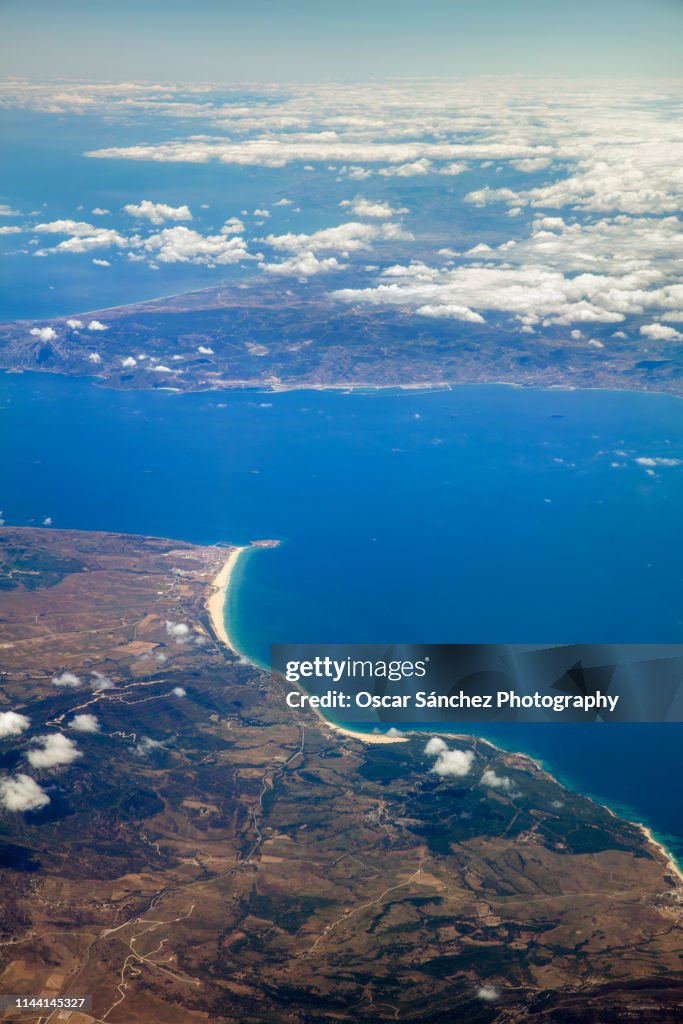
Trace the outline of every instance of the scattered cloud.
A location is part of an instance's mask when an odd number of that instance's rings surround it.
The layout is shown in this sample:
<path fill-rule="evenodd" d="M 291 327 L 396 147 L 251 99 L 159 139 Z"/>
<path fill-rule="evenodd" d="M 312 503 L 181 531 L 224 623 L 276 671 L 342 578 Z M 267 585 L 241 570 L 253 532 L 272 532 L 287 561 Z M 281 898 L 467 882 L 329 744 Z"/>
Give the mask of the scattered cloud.
<path fill-rule="evenodd" d="M 12 777 L 0 778 L 0 805 L 8 811 L 21 812 L 37 810 L 50 803 L 50 797 L 34 779 L 24 773 L 19 773 Z"/>
<path fill-rule="evenodd" d="M 78 732 L 87 733 L 96 733 L 100 731 L 100 725 L 96 716 L 92 714 L 84 713 L 75 715 L 69 724 L 70 728 Z"/>
<path fill-rule="evenodd" d="M 66 320 L 66 326 L 73 330 L 83 329 L 84 325 L 83 321 L 76 319 L 71 318 Z"/>
<path fill-rule="evenodd" d="M 186 643 L 191 633 L 190 627 L 186 623 L 167 620 L 166 623 L 166 631 L 169 637 L 175 640 L 176 643 Z"/>
<path fill-rule="evenodd" d="M 404 207 L 394 208 L 386 201 L 374 201 L 368 200 L 362 197 L 356 197 L 355 199 L 342 201 L 339 205 L 342 207 L 348 207 L 353 215 L 358 217 L 388 219 L 392 217 L 407 213 L 408 209 Z"/>
<path fill-rule="evenodd" d="M 450 750 L 446 749 L 441 751 L 438 755 L 431 771 L 442 777 L 463 777 L 470 773 L 474 759 L 474 755 L 472 751 Z"/>
<path fill-rule="evenodd" d="M 507 776 L 500 776 L 492 769 L 486 769 L 482 775 L 481 780 L 481 784 L 490 788 L 506 791 L 510 791 L 513 787 L 512 781 Z"/>
<path fill-rule="evenodd" d="M 176 685 L 171 692 L 175 697 L 179 698 L 183 698 L 187 695 L 187 691 L 182 687 Z"/>
<path fill-rule="evenodd" d="M 500 992 L 494 985 L 484 985 L 479 987 L 476 994 L 479 999 L 485 1002 L 496 1002 L 500 997 Z"/>
<path fill-rule="evenodd" d="M 113 688 L 114 684 L 110 677 L 98 671 L 92 671 L 91 674 L 92 683 L 91 684 L 94 691 L 104 690 Z"/>
<path fill-rule="evenodd" d="M 59 676 L 52 678 L 52 684 L 58 687 L 76 689 L 81 687 L 82 683 L 81 679 L 75 674 L 69 671 L 64 671 Z"/>
<path fill-rule="evenodd" d="M 92 319 L 87 325 L 87 329 L 92 332 L 102 332 L 108 330 L 108 326 L 96 319 Z"/>
<path fill-rule="evenodd" d="M 82 756 L 74 741 L 60 733 L 54 733 L 36 737 L 33 742 L 35 746 L 28 750 L 26 755 L 29 762 L 34 768 L 49 768 L 61 766 L 71 763 Z"/>
<path fill-rule="evenodd" d="M 5 712 L 0 712 L 0 739 L 19 735 L 25 731 L 30 727 L 30 719 L 24 715 L 10 710 Z"/>
<path fill-rule="evenodd" d="M 148 254 L 161 263 L 191 263 L 208 266 L 229 265 L 250 257 L 243 237 L 234 234 L 230 238 L 227 234 L 235 228 L 230 228 L 220 234 L 205 236 L 194 230 L 181 226 L 171 228 L 167 228 L 146 238 L 137 238 L 132 242 L 139 251 Z"/>
<path fill-rule="evenodd" d="M 447 744 L 441 737 L 433 736 L 428 741 L 424 750 L 425 754 L 429 756 L 436 756 L 448 749 Z"/>
<path fill-rule="evenodd" d="M 213 355 L 215 351 L 211 347 L 203 345 L 199 345 L 197 348 L 198 353 L 205 355 Z"/>
<path fill-rule="evenodd" d="M 683 339 L 683 335 L 677 330 L 669 326 L 659 323 L 653 323 L 653 324 L 641 326 L 640 333 L 654 340 L 679 340 Z"/>
<path fill-rule="evenodd" d="M 175 207 L 162 203 L 156 203 L 149 200 L 143 200 L 138 204 L 126 204 L 123 209 L 126 213 L 135 218 L 148 220 L 155 225 L 160 225 L 167 221 L 179 222 L 192 220 L 192 215 L 187 205 Z"/>
<path fill-rule="evenodd" d="M 38 327 L 30 329 L 29 334 L 44 342 L 55 340 L 57 337 L 57 333 L 54 328 L 47 326 L 49 327 L 38 328 Z"/>

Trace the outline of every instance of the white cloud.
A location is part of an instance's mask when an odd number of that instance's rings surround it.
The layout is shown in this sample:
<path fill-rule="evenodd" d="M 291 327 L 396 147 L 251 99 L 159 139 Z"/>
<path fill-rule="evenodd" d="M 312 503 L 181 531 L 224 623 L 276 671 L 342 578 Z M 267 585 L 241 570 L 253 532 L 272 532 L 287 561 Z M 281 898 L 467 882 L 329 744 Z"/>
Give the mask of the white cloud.
<path fill-rule="evenodd" d="M 322 273 L 343 269 L 345 265 L 338 261 L 336 257 L 331 257 L 319 259 L 313 252 L 304 252 L 278 263 L 260 263 L 258 267 L 267 272 L 287 276 L 293 276 L 303 279 Z"/>
<path fill-rule="evenodd" d="M 10 710 L 5 712 L 0 712 L 0 740 L 12 736 L 18 736 L 30 727 L 30 719 L 24 715 Z"/>
<path fill-rule="evenodd" d="M 0 216 L 21 216 L 20 211 L 13 209 L 7 204 L 0 204 Z"/>
<path fill-rule="evenodd" d="M 121 359 L 121 366 L 124 368 L 132 368 L 137 365 L 137 361 L 133 356 L 128 356 Z"/>
<path fill-rule="evenodd" d="M 465 777 L 471 770 L 474 758 L 474 754 L 470 751 L 450 750 L 446 749 L 441 751 L 438 755 L 435 763 L 431 771 L 442 777 Z"/>
<path fill-rule="evenodd" d="M 388 202 L 384 201 L 371 201 L 361 197 L 356 197 L 355 199 L 342 201 L 339 205 L 342 207 L 349 207 L 354 216 L 369 218 L 389 219 L 390 217 L 407 213 L 408 209 L 404 207 L 398 208 L 392 208 Z"/>
<path fill-rule="evenodd" d="M 424 749 L 425 754 L 429 756 L 436 756 L 448 749 L 445 741 L 441 737 L 433 736 L 428 741 Z"/>
<path fill-rule="evenodd" d="M 51 516 L 46 516 L 42 521 L 42 525 L 45 527 L 51 527 L 53 524 L 53 520 Z"/>
<path fill-rule="evenodd" d="M 276 206 L 274 207 L 279 207 L 292 205 L 292 200 L 283 197 L 272 205 Z"/>
<path fill-rule="evenodd" d="M 176 641 L 176 643 L 182 643 L 186 642 L 190 635 L 190 627 L 185 623 L 166 620 L 166 631 L 168 635 Z"/>
<path fill-rule="evenodd" d="M 641 456 L 634 459 L 635 463 L 641 466 L 651 468 L 659 467 L 666 468 L 671 468 L 679 466 L 683 464 L 683 460 L 677 458 L 663 457 L 649 457 Z"/>
<path fill-rule="evenodd" d="M 55 340 L 57 337 L 57 333 L 53 328 L 48 326 L 49 327 L 37 328 L 31 328 L 29 334 L 44 342 Z"/>
<path fill-rule="evenodd" d="M 95 364 L 101 363 L 102 359 L 99 353 L 95 352 L 91 352 L 88 357 L 89 361 Z"/>
<path fill-rule="evenodd" d="M 110 267 L 111 265 L 110 261 L 105 260 L 101 259 L 93 258 L 91 262 L 95 265 L 105 267 Z"/>
<path fill-rule="evenodd" d="M 76 330 L 84 328 L 84 323 L 80 320 L 71 318 L 73 319 L 67 319 L 66 324 L 70 329 Z"/>
<path fill-rule="evenodd" d="M 93 215 L 101 216 L 109 214 L 111 211 L 105 208 L 96 207 L 91 210 Z"/>
<path fill-rule="evenodd" d="M 268 218 L 270 217 L 270 211 L 267 209 L 260 209 L 258 208 L 253 211 L 253 217 Z"/>
<path fill-rule="evenodd" d="M 92 683 L 92 687 L 94 691 L 98 691 L 113 688 L 115 683 L 105 674 L 95 671 L 91 671 Z"/>
<path fill-rule="evenodd" d="M 640 327 L 640 333 L 654 340 L 679 340 L 683 339 L 683 334 L 671 327 L 660 323 L 655 323 Z"/>
<path fill-rule="evenodd" d="M 245 240 L 240 236 L 227 237 L 227 232 L 216 235 L 203 236 L 198 231 L 181 226 L 165 229 L 144 239 L 138 237 L 133 243 L 137 249 L 152 256 L 161 263 L 191 263 L 208 266 L 213 266 L 234 264 L 249 256 Z"/>
<path fill-rule="evenodd" d="M 182 698 L 186 696 L 187 692 L 183 687 L 178 686 L 173 688 L 172 694 L 178 698 Z"/>
<path fill-rule="evenodd" d="M 187 205 L 175 207 L 162 203 L 155 203 L 149 200 L 144 200 L 137 204 L 128 204 L 123 207 L 124 211 L 136 219 L 145 219 L 158 226 L 167 221 L 179 222 L 192 220 L 192 215 Z"/>
<path fill-rule="evenodd" d="M 26 755 L 29 762 L 34 768 L 50 768 L 69 764 L 82 756 L 74 741 L 60 733 L 38 736 L 33 742 L 37 745 L 28 750 Z"/>
<path fill-rule="evenodd" d="M 425 157 L 412 162 L 390 167 L 384 168 L 379 171 L 380 175 L 386 177 L 407 177 L 422 176 L 428 174 L 433 166 L 431 161 Z"/>
<path fill-rule="evenodd" d="M 102 332 L 108 330 L 108 326 L 96 319 L 92 319 L 88 324 L 87 329 L 92 332 Z"/>
<path fill-rule="evenodd" d="M 346 257 L 350 253 L 370 249 L 375 242 L 390 240 L 410 240 L 413 236 L 405 231 L 400 225 L 392 223 L 372 224 L 352 221 L 329 228 L 322 229 L 310 234 L 299 234 L 289 233 L 282 235 L 269 235 L 263 240 L 273 249 L 294 252 L 305 252 L 335 251 Z"/>
<path fill-rule="evenodd" d="M 58 687 L 77 689 L 82 685 L 81 679 L 75 674 L 69 671 L 64 671 L 59 676 L 52 678 L 52 684 Z"/>
<path fill-rule="evenodd" d="M 486 1002 L 494 1002 L 500 998 L 500 992 L 494 985 L 484 985 L 479 987 L 476 994 L 479 999 Z"/>
<path fill-rule="evenodd" d="M 211 347 L 203 345 L 199 345 L 197 349 L 198 353 L 205 355 L 210 355 L 214 354 L 214 350 Z"/>
<path fill-rule="evenodd" d="M 40 809 L 50 803 L 50 797 L 34 779 L 22 772 L 12 777 L 0 778 L 0 805 L 9 811 L 22 812 Z"/>
<path fill-rule="evenodd" d="M 69 724 L 70 728 L 78 732 L 87 733 L 96 733 L 100 731 L 100 725 L 96 716 L 92 714 L 84 713 L 75 715 Z"/>
<path fill-rule="evenodd" d="M 23 229 L 18 226 L 13 225 L 9 226 L 0 226 L 0 235 L 12 235 L 16 234 L 21 233 Z"/>
<path fill-rule="evenodd" d="M 482 775 L 481 780 L 481 784 L 487 787 L 507 791 L 511 790 L 513 785 L 510 779 L 505 776 L 500 776 L 492 769 L 486 769 Z"/>
<path fill-rule="evenodd" d="M 89 223 L 65 219 L 55 221 L 40 223 L 32 229 L 39 234 L 63 234 L 71 236 L 50 250 L 39 250 L 43 256 L 46 252 L 59 253 L 65 252 L 78 253 L 84 253 L 97 248 L 122 247 L 128 245 L 128 240 L 118 232 L 112 229 L 99 228 Z"/>

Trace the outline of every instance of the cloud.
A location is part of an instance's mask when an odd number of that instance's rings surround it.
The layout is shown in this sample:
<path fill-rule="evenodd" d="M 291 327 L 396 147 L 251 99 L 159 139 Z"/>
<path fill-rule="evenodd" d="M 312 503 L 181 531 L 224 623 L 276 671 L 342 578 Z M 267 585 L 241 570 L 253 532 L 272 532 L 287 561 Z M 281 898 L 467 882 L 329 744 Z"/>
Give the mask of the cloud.
<path fill-rule="evenodd" d="M 348 222 L 330 228 L 326 228 L 309 234 L 299 234 L 289 233 L 282 235 L 269 235 L 263 241 L 273 249 L 294 252 L 308 252 L 335 251 L 346 257 L 349 253 L 367 250 L 377 241 L 396 240 L 411 240 L 413 236 L 404 230 L 400 225 L 392 223 L 370 224 L 359 222 Z"/>
<path fill-rule="evenodd" d="M 134 748 L 136 753 L 140 756 L 148 756 L 150 752 L 164 747 L 164 743 L 161 742 L 146 736 L 141 736 L 139 741 Z"/>
<path fill-rule="evenodd" d="M 91 262 L 95 265 L 105 267 L 110 267 L 111 265 L 110 261 L 101 259 L 93 258 Z"/>
<path fill-rule="evenodd" d="M 70 728 L 78 732 L 87 733 L 96 733 L 100 731 L 100 725 L 96 716 L 92 714 L 84 713 L 75 715 L 69 724 Z"/>
<path fill-rule="evenodd" d="M 273 204 L 275 207 L 279 207 L 288 206 L 292 205 L 292 200 L 283 197 L 279 200 L 278 200 Z"/>
<path fill-rule="evenodd" d="M 137 364 L 137 360 L 131 356 L 127 356 L 120 360 L 122 368 L 134 368 Z"/>
<path fill-rule="evenodd" d="M 213 266 L 234 264 L 250 256 L 244 239 L 240 236 L 227 237 L 227 232 L 216 235 L 203 236 L 198 231 L 181 226 L 165 229 L 144 239 L 135 239 L 133 244 L 139 251 L 153 256 L 155 260 L 164 263 L 191 263 L 199 265 Z"/>
<path fill-rule="evenodd" d="M 13 777 L 0 778 L 0 805 L 9 811 L 22 812 L 40 809 L 50 803 L 50 797 L 34 779 L 24 773 L 19 773 Z"/>
<path fill-rule="evenodd" d="M 82 680 L 75 674 L 69 671 L 65 671 L 58 676 L 52 679 L 52 684 L 58 687 L 76 689 L 82 686 Z"/>
<path fill-rule="evenodd" d="M 137 204 L 127 204 L 123 208 L 126 213 L 135 218 L 148 220 L 155 225 L 160 225 L 167 221 L 192 221 L 192 215 L 187 205 L 175 207 L 162 203 L 155 203 L 149 200 L 144 200 Z"/>
<path fill-rule="evenodd" d="M 111 211 L 105 208 L 96 207 L 91 210 L 93 215 L 101 216 L 109 214 Z"/>
<path fill-rule="evenodd" d="M 20 211 L 13 209 L 7 204 L 0 204 L 0 216 L 4 217 L 7 216 L 21 216 Z"/>
<path fill-rule="evenodd" d="M 102 332 L 108 330 L 108 326 L 96 319 L 92 319 L 88 324 L 87 329 L 92 332 Z"/>
<path fill-rule="evenodd" d="M 474 758 L 474 754 L 470 751 L 450 750 L 446 749 L 441 751 L 438 755 L 435 763 L 431 771 L 442 777 L 465 777 L 471 770 Z"/>
<path fill-rule="evenodd" d="M 319 274 L 344 269 L 345 265 L 339 262 L 336 257 L 331 257 L 319 259 L 313 252 L 305 252 L 278 263 L 259 263 L 259 268 L 269 273 L 287 276 L 293 276 L 303 279 Z"/>
<path fill-rule="evenodd" d="M 42 525 L 45 527 L 51 527 L 53 524 L 53 518 L 50 516 L 46 516 L 42 521 Z"/>
<path fill-rule="evenodd" d="M 387 177 L 407 177 L 422 176 L 428 174 L 432 168 L 432 162 L 426 158 L 421 159 L 408 163 L 402 164 L 396 167 L 389 167 L 381 169 L 378 173 L 382 176 Z"/>
<path fill-rule="evenodd" d="M 5 712 L 0 712 L 0 740 L 12 736 L 18 736 L 30 727 L 30 719 L 24 715 L 10 710 Z"/>
<path fill-rule="evenodd" d="M 197 348 L 198 353 L 205 355 L 213 355 L 215 351 L 211 347 L 203 345 L 199 345 Z"/>
<path fill-rule="evenodd" d="M 476 994 L 479 999 L 486 1002 L 494 1002 L 500 998 L 500 992 L 494 985 L 484 985 L 479 987 Z"/>
<path fill-rule="evenodd" d="M 342 207 L 349 207 L 352 213 L 356 216 L 360 217 L 386 219 L 399 215 L 407 213 L 408 209 L 404 207 L 398 208 L 392 208 L 388 202 L 384 201 L 371 201 L 357 196 L 354 200 L 343 200 L 339 205 Z"/>
<path fill-rule="evenodd" d="M 44 342 L 55 340 L 57 337 L 57 333 L 53 328 L 48 326 L 49 327 L 37 328 L 31 328 L 29 334 Z"/>
<path fill-rule="evenodd" d="M 12 225 L 10 226 L 0 226 L 0 235 L 12 235 L 22 233 L 23 229 L 18 226 Z"/>
<path fill-rule="evenodd" d="M 679 466 L 683 464 L 683 460 L 677 458 L 663 457 L 643 457 L 636 457 L 634 460 L 640 466 L 653 468 L 656 467 L 670 468 Z"/>
<path fill-rule="evenodd" d="M 187 691 L 182 687 L 178 686 L 173 688 L 172 693 L 175 697 L 179 698 L 183 698 L 187 695 Z"/>
<path fill-rule="evenodd" d="M 91 671 L 92 687 L 94 691 L 104 690 L 113 688 L 114 684 L 110 677 L 97 671 Z"/>
<path fill-rule="evenodd" d="M 188 640 L 191 631 L 189 626 L 185 623 L 166 620 L 166 631 L 169 636 L 174 639 L 176 643 L 184 643 Z"/>
<path fill-rule="evenodd" d="M 82 756 L 74 741 L 60 733 L 55 733 L 36 737 L 33 742 L 37 745 L 29 750 L 26 755 L 29 762 L 34 768 L 50 768 L 69 764 Z"/>
<path fill-rule="evenodd" d="M 486 769 L 482 775 L 481 780 L 481 784 L 487 787 L 507 791 L 512 790 L 512 781 L 507 777 L 497 775 L 493 769 Z"/>
<path fill-rule="evenodd" d="M 66 326 L 74 330 L 83 329 L 84 325 L 83 321 L 76 319 L 67 319 Z"/>
<path fill-rule="evenodd" d="M 89 361 L 95 364 L 98 364 L 102 362 L 102 359 L 99 353 L 95 352 L 91 352 L 88 357 Z"/>
<path fill-rule="evenodd" d="M 270 217 L 270 211 L 267 209 L 258 209 L 258 208 L 253 211 L 253 217 L 268 218 Z"/>
<path fill-rule="evenodd" d="M 88 223 L 69 219 L 61 219 L 56 221 L 40 223 L 34 226 L 33 230 L 40 234 L 62 234 L 71 236 L 54 247 L 47 250 L 39 250 L 40 254 L 69 252 L 74 253 L 84 253 L 97 248 L 106 248 L 114 246 L 121 248 L 128 244 L 128 240 L 118 232 L 112 229 L 100 228 Z"/>
<path fill-rule="evenodd" d="M 424 749 L 425 754 L 429 756 L 436 756 L 448 749 L 445 741 L 441 737 L 433 736 L 428 741 Z"/>
<path fill-rule="evenodd" d="M 640 333 L 654 340 L 679 340 L 683 339 L 683 334 L 671 327 L 660 323 L 655 323 L 640 327 Z"/>

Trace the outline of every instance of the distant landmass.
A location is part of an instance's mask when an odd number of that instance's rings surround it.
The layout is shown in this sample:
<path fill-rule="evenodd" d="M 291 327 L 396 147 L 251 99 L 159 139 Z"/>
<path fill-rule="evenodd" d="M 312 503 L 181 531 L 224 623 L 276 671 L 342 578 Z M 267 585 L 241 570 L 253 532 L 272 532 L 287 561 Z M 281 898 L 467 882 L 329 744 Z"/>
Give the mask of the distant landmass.
<path fill-rule="evenodd" d="M 451 384 L 505 382 L 521 385 L 626 389 L 683 393 L 683 347 L 664 338 L 649 340 L 646 359 L 642 345 L 624 335 L 592 348 L 580 333 L 555 323 L 524 335 L 502 316 L 499 323 L 468 323 L 465 331 L 457 320 L 420 317 L 406 308 L 356 306 L 341 302 L 315 281 L 290 291 L 254 278 L 249 284 L 221 286 L 151 301 L 65 317 L 0 325 L 0 368 L 50 371 L 74 375 L 94 374 L 114 388 L 172 388 L 184 391 L 253 387 L 258 389 L 397 387 L 443 387 Z"/>
<path fill-rule="evenodd" d="M 541 1024 L 641 1021 L 674 1024 L 683 1014 L 679 873 L 642 829 L 556 782 L 531 760 L 470 737 L 445 737 L 456 770 L 437 775 L 423 735 L 377 745 L 340 733 L 319 718 L 287 709 L 283 685 L 233 655 L 212 629 L 208 603 L 232 549 L 116 534 L 5 527 L 0 530 L 0 719 L 6 726 L 0 749 L 0 986 L 6 992 L 93 996 L 92 1016 L 73 1014 L 71 1021 L 99 1019 L 136 1024 L 154 1020 L 235 1024 L 405 1020 L 418 1023 L 535 1021 Z"/>

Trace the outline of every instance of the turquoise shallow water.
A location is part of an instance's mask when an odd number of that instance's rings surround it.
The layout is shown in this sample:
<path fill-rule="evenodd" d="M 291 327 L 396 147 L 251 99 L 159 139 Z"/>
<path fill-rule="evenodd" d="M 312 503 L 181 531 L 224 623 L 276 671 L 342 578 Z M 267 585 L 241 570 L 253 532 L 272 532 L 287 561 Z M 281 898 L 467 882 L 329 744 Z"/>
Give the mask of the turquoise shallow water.
<path fill-rule="evenodd" d="M 0 508 L 7 523 L 24 524 L 51 516 L 55 526 L 126 531 L 169 536 L 205 543 L 279 537 L 281 547 L 251 553 L 237 572 L 229 614 L 243 650 L 267 661 L 270 642 L 683 642 L 683 548 L 679 541 L 683 504 L 683 404 L 669 396 L 606 392 L 561 392 L 478 385 L 434 394 L 381 392 L 364 395 L 314 392 L 193 394 L 114 392 L 85 381 L 30 374 L 0 376 L 0 464 Z M 504 738 L 486 729 L 491 739 L 539 756 L 564 778 L 651 823 L 678 850 L 683 849 L 683 814 L 677 794 L 683 761 L 680 726 L 514 725 Z"/>

